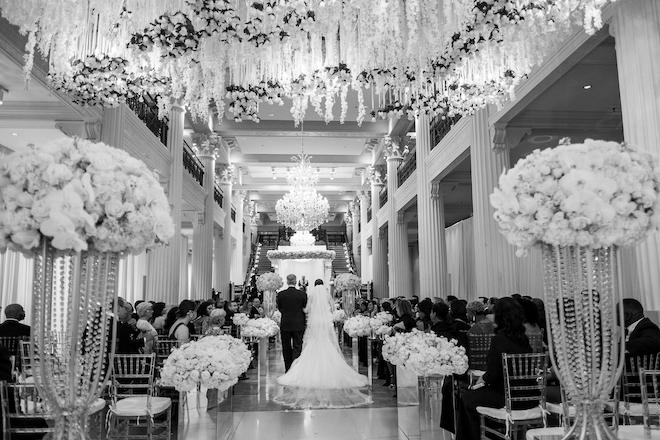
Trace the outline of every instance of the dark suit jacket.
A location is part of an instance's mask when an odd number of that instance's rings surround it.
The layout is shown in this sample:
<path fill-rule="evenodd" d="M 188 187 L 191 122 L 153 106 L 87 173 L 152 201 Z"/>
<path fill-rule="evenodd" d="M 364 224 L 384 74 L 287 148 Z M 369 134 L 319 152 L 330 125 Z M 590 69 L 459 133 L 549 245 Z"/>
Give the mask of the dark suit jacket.
<path fill-rule="evenodd" d="M 134 332 L 131 326 L 120 321 L 117 321 L 117 338 L 116 353 L 121 354 L 139 354 L 139 349 L 144 347 L 144 338 L 134 339 Z"/>
<path fill-rule="evenodd" d="M 0 324 L 0 336 L 5 337 L 12 337 L 25 336 L 30 337 L 31 331 L 30 326 L 21 323 L 13 319 L 9 319 Z"/>
<path fill-rule="evenodd" d="M 485 383 L 498 392 L 504 394 L 504 381 L 502 353 L 511 354 L 532 353 L 532 349 L 519 345 L 503 333 L 499 332 L 493 337 L 487 357 L 487 370 L 483 377 Z"/>
<path fill-rule="evenodd" d="M 282 315 L 281 323 L 280 327 L 281 331 L 304 332 L 306 324 L 306 317 L 303 309 L 307 304 L 307 294 L 293 287 L 292 287 L 278 293 L 276 302 L 278 308 Z"/>
<path fill-rule="evenodd" d="M 13 382 L 9 349 L 4 345 L 0 344 L 0 381 Z"/>
<path fill-rule="evenodd" d="M 626 343 L 626 349 L 630 355 L 638 355 L 651 354 L 660 352 L 660 330 L 656 324 L 655 324 L 647 318 L 643 318 L 634 329 Z"/>

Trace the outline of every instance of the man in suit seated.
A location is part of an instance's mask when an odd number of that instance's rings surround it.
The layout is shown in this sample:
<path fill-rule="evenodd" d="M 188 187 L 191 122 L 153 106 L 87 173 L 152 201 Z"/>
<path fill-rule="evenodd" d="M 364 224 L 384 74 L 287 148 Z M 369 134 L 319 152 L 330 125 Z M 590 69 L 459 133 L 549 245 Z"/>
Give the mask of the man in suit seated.
<path fill-rule="evenodd" d="M 644 309 L 640 302 L 634 299 L 628 298 L 623 300 L 624 318 L 624 323 L 626 334 L 626 341 L 625 345 L 626 353 L 633 356 L 657 353 L 660 352 L 660 328 L 648 318 L 644 317 Z"/>
<path fill-rule="evenodd" d="M 118 297 L 116 317 L 118 318 L 116 335 L 117 339 L 115 352 L 118 354 L 139 354 L 147 342 L 154 339 L 154 335 L 148 333 L 142 338 L 137 337 L 139 333 L 134 330 L 127 322 L 132 318 L 133 306 L 122 298 Z"/>
<path fill-rule="evenodd" d="M 21 337 L 19 336 L 29 337 L 31 332 L 30 326 L 20 323 L 25 317 L 25 312 L 23 308 L 20 304 L 10 304 L 5 309 L 6 320 L 0 325 L 0 336 L 3 337 Z"/>

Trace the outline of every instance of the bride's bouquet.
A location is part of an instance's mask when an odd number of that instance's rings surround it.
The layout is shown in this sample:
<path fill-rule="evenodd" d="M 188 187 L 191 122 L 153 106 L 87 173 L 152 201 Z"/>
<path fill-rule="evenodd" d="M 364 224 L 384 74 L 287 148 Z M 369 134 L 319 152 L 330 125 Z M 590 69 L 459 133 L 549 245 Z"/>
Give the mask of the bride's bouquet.
<path fill-rule="evenodd" d="M 418 376 L 462 374 L 468 370 L 468 358 L 463 347 L 456 345 L 455 341 L 440 337 L 432 333 L 427 333 L 414 329 L 409 333 L 399 333 L 385 338 L 382 349 L 383 358 L 395 365 L 400 365 L 415 372 Z"/>
<path fill-rule="evenodd" d="M 347 318 L 345 311 L 343 309 L 339 309 L 334 311 L 332 317 L 332 321 L 335 323 L 340 323 L 344 322 Z"/>
<path fill-rule="evenodd" d="M 243 325 L 241 329 L 241 336 L 244 337 L 258 338 L 259 339 L 274 336 L 278 334 L 280 330 L 278 324 L 273 320 L 269 318 L 258 318 L 256 319 L 249 319 L 246 324 Z"/>
<path fill-rule="evenodd" d="M 359 315 L 346 319 L 344 326 L 344 331 L 351 337 L 356 337 L 369 336 L 372 330 L 371 323 L 371 318 L 364 316 Z"/>
<path fill-rule="evenodd" d="M 237 313 L 233 315 L 232 320 L 233 324 L 238 326 L 242 326 L 246 324 L 249 320 L 249 318 L 246 314 L 242 313 Z"/>
<path fill-rule="evenodd" d="M 225 390 L 238 382 L 238 376 L 247 371 L 251 358 L 251 354 L 246 345 L 240 340 L 227 335 L 207 336 L 197 341 L 184 344 L 172 352 L 165 361 L 161 370 L 160 384 L 164 386 L 173 386 L 177 391 L 184 392 L 195 390 L 198 384 L 211 389 Z"/>

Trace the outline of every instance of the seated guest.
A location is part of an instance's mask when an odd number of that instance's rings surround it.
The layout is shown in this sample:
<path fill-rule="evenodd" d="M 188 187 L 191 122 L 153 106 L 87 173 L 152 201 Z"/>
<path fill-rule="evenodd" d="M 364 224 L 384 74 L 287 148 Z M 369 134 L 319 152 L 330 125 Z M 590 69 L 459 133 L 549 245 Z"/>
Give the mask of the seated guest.
<path fill-rule="evenodd" d="M 141 302 L 136 308 L 139 319 L 137 321 L 136 325 L 140 333 L 137 338 L 145 338 L 148 333 L 153 334 L 153 340 L 147 341 L 143 349 L 143 353 L 148 354 L 154 352 L 154 344 L 158 334 L 155 328 L 149 322 L 153 314 L 153 305 L 149 302 Z"/>
<path fill-rule="evenodd" d="M 477 382 L 475 389 L 464 392 L 458 402 L 458 417 L 456 435 L 456 440 L 472 440 L 480 438 L 480 416 L 476 410 L 478 406 L 501 408 L 505 405 L 504 375 L 502 361 L 502 354 L 532 353 L 524 326 L 524 313 L 517 301 L 511 298 L 506 297 L 499 300 L 494 308 L 495 320 L 497 332 L 493 338 L 487 358 L 487 371 Z"/>
<path fill-rule="evenodd" d="M 248 315 L 250 319 L 254 319 L 263 317 L 264 315 L 264 310 L 262 306 L 261 305 L 261 300 L 257 297 L 256 297 L 252 299 L 252 301 L 250 310 L 249 315 Z"/>
<path fill-rule="evenodd" d="M 432 323 L 431 330 L 433 332 L 438 336 L 448 339 L 453 339 L 454 337 L 455 327 L 450 316 L 450 307 L 444 302 L 440 302 L 433 304 L 431 313 L 430 314 L 430 318 Z"/>
<path fill-rule="evenodd" d="M 223 326 L 225 325 L 225 321 L 226 313 L 224 309 L 215 309 L 211 311 L 209 316 L 209 320 L 205 321 L 202 331 L 202 335 L 219 335 L 223 334 Z"/>
<path fill-rule="evenodd" d="M 139 337 L 138 334 L 128 323 L 132 318 L 133 306 L 122 298 L 118 296 L 117 309 L 116 315 L 118 319 L 116 337 L 117 337 L 116 346 L 116 353 L 121 354 L 139 354 L 144 348 L 146 344 L 154 339 L 154 334 L 148 333 L 143 337 Z"/>
<path fill-rule="evenodd" d="M 416 323 L 414 318 L 411 303 L 407 300 L 403 299 L 398 301 L 397 302 L 396 307 L 398 319 L 393 326 L 396 331 L 403 332 L 409 332 L 416 327 Z"/>
<path fill-rule="evenodd" d="M 470 329 L 468 322 L 466 307 L 466 303 L 462 300 L 456 300 L 451 303 L 450 306 L 451 315 L 454 321 L 454 324 L 456 328 L 456 331 L 466 331 Z"/>
<path fill-rule="evenodd" d="M 425 299 L 418 303 L 418 316 L 416 322 L 416 326 L 418 330 L 423 331 L 430 331 L 432 323 L 431 322 L 431 315 L 433 304 L 429 298 L 425 298 Z"/>
<path fill-rule="evenodd" d="M 193 322 L 195 334 L 202 335 L 204 326 L 209 318 L 210 313 L 215 307 L 215 300 L 210 300 L 200 303 L 196 311 L 197 317 Z"/>
<path fill-rule="evenodd" d="M 631 298 L 623 299 L 624 318 L 624 322 L 626 334 L 626 341 L 625 345 L 626 353 L 635 356 L 655 353 L 660 352 L 660 330 L 657 325 L 644 316 L 644 309 L 640 302 Z"/>
<path fill-rule="evenodd" d="M 0 336 L 5 337 L 29 337 L 31 329 L 30 326 L 21 323 L 19 322 L 25 319 L 25 312 L 23 308 L 20 304 L 10 304 L 5 309 L 6 320 L 0 325 Z"/>
<path fill-rule="evenodd" d="M 471 334 L 491 334 L 495 333 L 495 325 L 486 315 L 486 308 L 483 302 L 479 301 L 475 301 L 468 304 L 467 308 L 468 316 L 472 316 L 474 320 L 474 324 L 467 333 Z"/>
<path fill-rule="evenodd" d="M 189 300 L 183 300 L 178 307 L 176 315 L 177 319 L 172 325 L 168 332 L 169 339 L 187 343 L 190 339 L 190 330 L 188 326 L 192 319 L 194 319 L 196 314 L 195 309 L 196 308 L 195 303 Z"/>
<path fill-rule="evenodd" d="M 525 331 L 528 336 L 534 334 L 542 334 L 542 330 L 538 324 L 538 310 L 536 306 L 532 301 L 524 298 L 522 298 L 517 300 L 521 306 L 524 312 L 525 318 Z"/>

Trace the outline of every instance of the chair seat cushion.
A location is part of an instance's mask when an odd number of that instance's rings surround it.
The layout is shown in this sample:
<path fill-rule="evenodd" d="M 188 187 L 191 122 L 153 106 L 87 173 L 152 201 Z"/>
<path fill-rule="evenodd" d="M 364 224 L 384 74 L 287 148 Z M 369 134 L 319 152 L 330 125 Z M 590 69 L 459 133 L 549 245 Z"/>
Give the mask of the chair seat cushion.
<path fill-rule="evenodd" d="M 164 397 L 151 397 L 151 410 L 147 411 L 147 396 L 141 396 L 139 397 L 130 397 L 117 401 L 116 405 L 112 410 L 115 415 L 125 417 L 154 415 L 159 414 L 168 409 L 171 405 L 171 399 Z"/>
<path fill-rule="evenodd" d="M 104 409 L 106 405 L 106 401 L 105 400 L 101 398 L 97 398 L 90 406 L 89 413 L 87 414 L 92 415 Z"/>
<path fill-rule="evenodd" d="M 518 421 L 536 419 L 543 417 L 543 413 L 541 408 L 537 406 L 533 408 L 525 410 L 515 410 L 511 411 L 511 416 L 514 421 Z M 482 407 L 480 406 L 476 408 L 478 413 L 499 420 L 507 420 L 508 414 L 505 408 L 498 408 Z"/>
<path fill-rule="evenodd" d="M 555 414 L 564 415 L 564 412 L 562 404 L 547 402 L 546 404 L 546 408 L 550 413 Z M 568 405 L 568 413 L 569 417 L 575 417 L 576 413 L 576 407 L 573 405 Z"/>
<path fill-rule="evenodd" d="M 643 416 L 643 403 L 629 403 L 627 408 L 625 402 L 619 402 L 619 414 L 624 415 Z M 649 406 L 649 413 L 656 415 L 660 414 L 660 404 L 656 403 L 650 403 Z"/>

